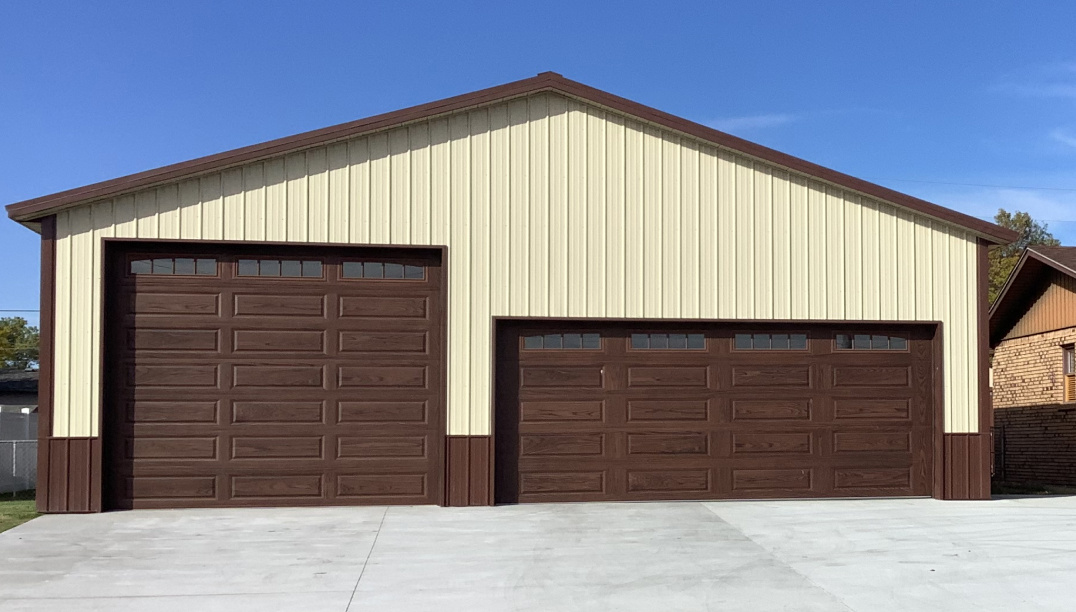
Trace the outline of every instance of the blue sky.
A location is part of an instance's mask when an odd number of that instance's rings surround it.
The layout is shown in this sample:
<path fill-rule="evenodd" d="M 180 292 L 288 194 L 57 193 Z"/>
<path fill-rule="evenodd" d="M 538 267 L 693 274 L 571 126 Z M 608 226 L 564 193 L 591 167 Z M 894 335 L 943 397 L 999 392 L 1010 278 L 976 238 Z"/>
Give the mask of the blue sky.
<path fill-rule="evenodd" d="M 1000 207 L 1030 211 L 1068 245 L 1076 239 L 1076 3 L 808 2 L 576 2 L 196 2 L 171 3 L 39 2 L 0 3 L 0 203 L 5 204 L 154 167 L 523 78 L 548 70 L 816 162 L 986 219 Z M 38 236 L 4 218 L 0 223 L 0 309 L 37 309 Z"/>

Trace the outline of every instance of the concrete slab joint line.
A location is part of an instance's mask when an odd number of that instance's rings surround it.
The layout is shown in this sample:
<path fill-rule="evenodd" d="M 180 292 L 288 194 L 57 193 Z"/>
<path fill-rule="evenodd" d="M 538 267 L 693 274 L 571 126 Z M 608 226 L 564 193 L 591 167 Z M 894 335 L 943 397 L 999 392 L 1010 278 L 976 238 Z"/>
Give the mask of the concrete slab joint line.
<path fill-rule="evenodd" d="M 374 539 L 368 552 L 362 568 L 357 578 L 346 608 L 345 612 L 350 611 L 353 602 L 363 575 L 369 562 L 377 543 L 378 538 L 384 525 L 385 519 L 391 507 L 386 507 L 374 537 Z"/>

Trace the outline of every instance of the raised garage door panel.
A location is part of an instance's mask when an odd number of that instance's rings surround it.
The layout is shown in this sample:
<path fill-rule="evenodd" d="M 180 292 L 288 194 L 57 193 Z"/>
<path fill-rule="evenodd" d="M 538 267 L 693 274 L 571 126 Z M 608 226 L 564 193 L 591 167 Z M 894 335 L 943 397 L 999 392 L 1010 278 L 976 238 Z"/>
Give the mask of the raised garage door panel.
<path fill-rule="evenodd" d="M 666 324 L 583 327 L 578 323 L 545 322 L 508 325 L 499 338 L 496 491 L 499 502 L 930 495 L 934 431 L 932 329 L 920 327 L 867 324 L 844 328 L 809 325 L 786 327 L 763 323 L 739 325 L 752 333 L 805 334 L 803 350 L 736 348 L 736 328 L 719 324 L 685 329 Z M 695 348 L 633 348 L 632 333 L 695 334 Z M 845 331 L 906 339 L 894 348 L 838 348 L 835 337 Z M 584 349 L 576 335 L 600 334 L 600 343 Z M 551 337 L 554 348 L 538 347 L 537 336 Z"/>
<path fill-rule="evenodd" d="M 373 251 L 329 249 L 296 251 L 281 247 L 230 247 L 210 253 L 177 253 L 164 245 L 131 247 L 111 255 L 107 357 L 111 373 L 107 382 L 105 419 L 106 499 L 110 508 L 354 504 L 439 504 L 442 494 L 443 332 L 440 264 L 438 255 L 389 250 Z M 407 265 L 407 278 L 385 278 L 384 266 L 375 278 L 343 271 L 363 260 Z M 293 266 L 293 276 L 241 273 L 241 259 L 280 267 L 276 261 L 318 262 L 307 269 Z M 176 274 L 193 259 L 203 260 L 202 273 Z M 161 271 L 151 267 L 131 273 L 135 262 L 160 260 Z"/>

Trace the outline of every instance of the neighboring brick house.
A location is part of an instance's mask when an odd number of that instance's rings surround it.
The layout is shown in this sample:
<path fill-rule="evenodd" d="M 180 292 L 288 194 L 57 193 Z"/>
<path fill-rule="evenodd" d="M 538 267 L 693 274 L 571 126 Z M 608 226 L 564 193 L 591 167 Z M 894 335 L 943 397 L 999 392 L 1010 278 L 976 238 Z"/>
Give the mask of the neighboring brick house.
<path fill-rule="evenodd" d="M 1035 246 L 1026 250 L 990 310 L 990 342 L 994 349 L 992 365 L 992 395 L 995 431 L 995 481 L 1008 484 L 1076 486 L 1076 360 L 1073 347 L 1076 342 L 1076 247 L 1055 247 Z"/>

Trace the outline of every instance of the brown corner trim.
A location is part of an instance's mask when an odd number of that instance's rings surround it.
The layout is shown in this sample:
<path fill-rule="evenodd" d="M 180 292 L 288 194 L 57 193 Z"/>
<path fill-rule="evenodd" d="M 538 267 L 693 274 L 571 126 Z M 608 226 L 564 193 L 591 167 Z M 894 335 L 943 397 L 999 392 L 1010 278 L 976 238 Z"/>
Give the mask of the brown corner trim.
<path fill-rule="evenodd" d="M 10 219 L 28 221 L 89 200 L 98 199 L 184 177 L 203 173 L 397 126 L 405 123 L 545 91 L 553 91 L 601 106 L 800 173 L 889 202 L 981 234 L 995 242 L 1008 244 L 1018 237 L 1016 232 L 941 206 L 807 161 L 580 83 L 551 72 L 545 72 L 533 77 L 429 103 L 162 167 L 8 205 L 6 209 Z"/>
<path fill-rule="evenodd" d="M 38 430 L 36 504 L 38 512 L 47 512 L 49 505 L 49 487 L 50 463 L 49 442 L 52 432 L 54 401 L 54 340 L 55 306 L 56 242 L 56 215 L 51 215 L 41 220 L 40 319 L 39 324 L 40 334 L 39 367 Z"/>
<path fill-rule="evenodd" d="M 101 437 L 53 437 L 49 436 L 43 443 L 47 457 L 47 466 L 39 466 L 39 477 L 43 467 L 47 468 L 47 488 L 38 490 L 37 500 L 39 511 L 50 513 L 85 513 L 101 511 L 101 464 Z"/>
<path fill-rule="evenodd" d="M 446 436 L 446 469 L 445 506 L 486 506 L 493 505 L 491 458 L 492 440 L 491 436 Z"/>

